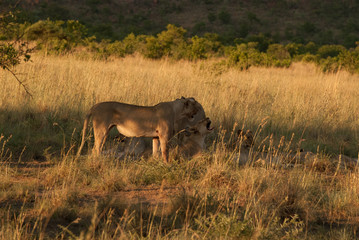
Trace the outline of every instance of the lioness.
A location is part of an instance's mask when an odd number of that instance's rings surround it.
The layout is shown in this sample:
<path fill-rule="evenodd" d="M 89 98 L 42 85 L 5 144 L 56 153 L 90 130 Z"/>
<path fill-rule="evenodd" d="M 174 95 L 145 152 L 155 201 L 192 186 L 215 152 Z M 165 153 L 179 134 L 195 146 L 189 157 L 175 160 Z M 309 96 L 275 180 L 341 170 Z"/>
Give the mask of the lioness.
<path fill-rule="evenodd" d="M 250 149 L 253 146 L 254 142 L 253 134 L 251 130 L 247 130 L 245 133 L 243 130 L 239 129 L 237 132 L 236 143 L 238 145 L 242 148 L 246 149 Z"/>
<path fill-rule="evenodd" d="M 118 156 L 120 158 L 127 156 L 133 156 L 137 157 L 143 155 L 148 155 L 150 149 L 146 145 L 144 138 L 123 138 L 121 146 L 114 150 L 115 156 Z M 172 144 L 181 144 L 183 143 L 184 129 L 195 126 L 197 123 L 206 118 L 205 112 L 201 104 L 197 102 L 196 106 L 199 110 L 193 117 L 193 119 L 189 119 L 185 116 L 175 121 L 175 127 L 176 138 L 172 138 Z"/>
<path fill-rule="evenodd" d="M 194 126 L 190 128 L 186 128 L 182 142 L 182 143 L 179 148 L 180 154 L 189 157 L 192 157 L 197 155 L 201 153 L 205 147 L 205 138 L 209 133 L 213 131 L 214 127 L 211 127 L 211 122 L 209 118 L 208 117 L 199 122 Z"/>
<path fill-rule="evenodd" d="M 78 156 L 80 154 L 84 144 L 85 135 L 88 123 L 91 116 L 93 120 L 94 138 L 94 151 L 97 155 L 101 152 L 107 136 L 111 128 L 115 126 L 120 133 L 128 137 L 153 137 L 153 153 L 156 157 L 160 144 L 163 159 L 167 164 L 168 160 L 168 151 L 167 147 L 168 141 L 175 133 L 175 125 L 176 121 L 183 118 L 187 118 L 189 121 L 193 120 L 193 116 L 199 111 L 198 102 L 193 98 L 185 98 L 183 97 L 170 102 L 163 102 L 153 106 L 141 106 L 133 105 L 117 102 L 102 102 L 95 105 L 91 108 L 85 119 L 82 134 L 82 141 L 77 154 Z"/>

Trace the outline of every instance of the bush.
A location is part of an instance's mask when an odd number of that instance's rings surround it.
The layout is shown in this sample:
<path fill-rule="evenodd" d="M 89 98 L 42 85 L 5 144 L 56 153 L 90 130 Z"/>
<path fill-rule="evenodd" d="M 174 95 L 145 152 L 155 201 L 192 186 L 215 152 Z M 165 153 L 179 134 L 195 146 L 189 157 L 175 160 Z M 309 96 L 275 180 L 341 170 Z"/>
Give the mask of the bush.
<path fill-rule="evenodd" d="M 305 48 L 303 44 L 295 43 L 290 43 L 285 46 L 285 47 L 288 52 L 289 53 L 291 58 L 293 58 L 299 55 L 301 55 L 305 53 Z"/>
<path fill-rule="evenodd" d="M 229 24 L 231 20 L 231 16 L 226 10 L 222 10 L 218 15 L 218 19 L 223 23 L 221 24 Z"/>
<path fill-rule="evenodd" d="M 87 34 L 87 30 L 85 26 L 81 24 L 77 21 L 69 20 L 65 23 L 64 21 L 52 21 L 48 19 L 43 21 L 41 20 L 33 24 L 26 29 L 26 35 L 25 35 L 28 40 L 37 40 L 39 49 L 43 49 L 47 52 L 55 51 L 57 53 L 61 53 L 69 51 L 78 45 L 84 43 L 84 39 Z"/>
<path fill-rule="evenodd" d="M 157 35 L 157 38 L 153 36 L 146 37 L 146 44 L 145 48 L 143 52 L 144 56 L 150 58 L 160 58 L 163 56 L 169 56 L 178 55 L 178 49 L 183 49 L 186 45 L 186 41 L 184 36 L 187 31 L 181 27 L 177 27 L 173 25 L 169 24 L 167 27 L 167 31 L 163 31 Z"/>
<path fill-rule="evenodd" d="M 255 43 L 250 43 L 246 44 L 242 43 L 242 44 L 236 46 L 230 53 L 228 60 L 229 65 L 232 65 L 237 66 L 242 70 L 247 70 L 249 67 L 254 66 L 258 66 L 263 65 L 264 61 L 264 56 L 257 49 L 257 44 Z"/>
<path fill-rule="evenodd" d="M 307 53 L 302 57 L 302 61 L 307 62 L 315 62 L 316 60 L 316 56 L 312 54 Z"/>
<path fill-rule="evenodd" d="M 204 59 L 208 57 L 208 53 L 211 52 L 211 43 L 207 39 L 198 37 L 199 36 L 195 36 L 191 38 L 191 42 L 189 55 L 189 59 L 194 60 L 200 59 Z"/>
<path fill-rule="evenodd" d="M 217 17 L 216 16 L 212 11 L 211 13 L 209 13 L 207 17 L 209 22 L 212 23 L 216 20 Z"/>
<path fill-rule="evenodd" d="M 292 43 L 285 45 L 275 44 L 269 35 L 260 34 L 251 36 L 246 39 L 236 39 L 237 47 L 224 47 L 219 39 L 219 34 L 207 33 L 202 37 L 195 36 L 189 39 L 185 37 L 187 32 L 184 28 L 169 24 L 165 30 L 154 36 L 130 34 L 121 41 L 103 40 L 99 43 L 94 41 L 96 37 L 87 37 L 87 28 L 77 21 L 52 21 L 48 19 L 30 25 L 11 22 L 0 28 L 0 38 L 7 40 L 25 29 L 27 39 L 37 41 L 39 49 L 43 49 L 47 52 L 52 52 L 59 54 L 70 51 L 80 44 L 85 46 L 96 54 L 96 57 L 105 58 L 112 56 L 121 57 L 138 52 L 148 58 L 158 59 L 165 56 L 177 59 L 186 59 L 190 60 L 205 59 L 212 56 L 222 56 L 226 48 L 227 64 L 237 66 L 241 69 L 247 69 L 251 66 L 265 66 L 290 67 L 293 58 L 301 59 L 308 62 L 315 62 L 324 72 L 332 72 L 342 68 L 352 73 L 359 73 L 359 47 L 349 51 L 341 45 L 325 45 L 320 47 L 312 42 L 306 44 Z M 6 62 L 5 56 L 15 56 L 12 47 L 2 44 L 3 52 L 9 51 L 3 56 L 1 61 Z M 227 38 L 234 39 L 238 34 L 238 29 L 229 27 L 229 31 Z M 222 22 L 229 22 L 230 16 L 228 12 L 222 11 L 219 15 Z M 247 34 L 248 28 L 244 23 L 243 35 Z M 16 64 L 20 60 L 16 58 L 16 62 L 10 64 Z M 29 54 L 24 56 L 28 60 Z M 227 36 L 222 34 L 222 39 Z M 8 31 L 4 31 L 5 27 Z"/>
<path fill-rule="evenodd" d="M 343 64 L 345 61 L 346 56 L 350 56 L 346 54 L 348 52 L 343 46 L 339 45 L 323 45 L 318 49 L 315 62 L 323 72 L 336 72 L 344 66 Z"/>
<path fill-rule="evenodd" d="M 323 72 L 336 72 L 340 69 L 340 65 L 337 57 L 328 57 L 324 59 L 319 59 L 319 62 L 317 64 Z"/>
<path fill-rule="evenodd" d="M 268 66 L 283 67 L 289 67 L 292 61 L 289 53 L 283 45 L 277 44 L 273 44 L 268 47 L 267 53 L 261 53 L 258 49 L 258 43 L 254 42 L 250 42 L 247 44 L 243 43 L 239 45 L 234 49 L 231 50 L 229 54 L 228 61 L 229 65 L 239 66 L 241 70 L 245 70 L 252 66 L 263 66 L 270 67 Z"/>
<path fill-rule="evenodd" d="M 272 43 L 272 39 L 271 39 L 263 34 L 259 33 L 261 34 L 255 35 L 251 35 L 253 36 L 248 37 L 248 42 L 256 42 L 258 43 L 257 48 L 260 52 L 266 52 L 268 48 L 268 46 Z"/>
<path fill-rule="evenodd" d="M 143 55 L 148 58 L 157 59 L 163 57 L 165 53 L 164 47 L 156 37 L 152 36 L 148 36 L 147 38 L 146 36 L 146 42 L 145 47 L 142 52 Z"/>
<path fill-rule="evenodd" d="M 271 46 L 270 44 L 267 50 L 268 63 L 267 64 L 268 66 L 285 67 L 289 67 L 291 64 L 291 57 L 289 53 L 283 45 L 279 44 L 272 44 Z"/>
<path fill-rule="evenodd" d="M 344 53 L 346 50 L 343 46 L 339 45 L 324 45 L 318 49 L 317 54 L 320 60 L 321 59 L 331 57 L 337 57 L 340 53 Z"/>
<path fill-rule="evenodd" d="M 195 24 L 192 31 L 194 33 L 204 32 L 206 28 L 206 24 L 203 22 L 199 22 Z"/>
<path fill-rule="evenodd" d="M 141 45 L 142 42 L 143 44 L 143 41 L 140 36 L 138 37 L 137 37 L 132 33 L 127 36 L 127 37 L 123 39 L 121 47 L 121 49 L 124 55 L 132 54 L 137 50 L 135 49 L 139 49 Z"/>
<path fill-rule="evenodd" d="M 268 46 L 267 52 L 268 56 L 274 59 L 279 60 L 283 60 L 290 59 L 290 55 L 286 48 L 283 45 L 279 44 L 272 44 Z"/>
<path fill-rule="evenodd" d="M 340 53 L 339 58 L 339 64 L 345 69 L 351 73 L 359 73 L 359 48 L 357 47 L 356 49 L 351 51 L 347 51 Z"/>
<path fill-rule="evenodd" d="M 310 42 L 306 44 L 304 48 L 305 53 L 314 54 L 316 54 L 318 50 L 318 46 L 314 43 L 312 42 Z"/>

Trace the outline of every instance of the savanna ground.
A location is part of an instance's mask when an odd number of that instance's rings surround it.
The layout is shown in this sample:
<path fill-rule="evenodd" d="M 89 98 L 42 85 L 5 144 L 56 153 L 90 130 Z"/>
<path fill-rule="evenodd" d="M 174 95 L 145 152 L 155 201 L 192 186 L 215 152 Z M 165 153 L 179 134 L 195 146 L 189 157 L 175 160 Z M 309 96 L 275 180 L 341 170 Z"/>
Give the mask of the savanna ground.
<path fill-rule="evenodd" d="M 339 153 L 354 158 L 358 158 L 359 94 L 359 76 L 340 71 L 334 74 L 323 74 L 311 65 L 296 63 L 287 69 L 269 68 L 250 68 L 248 72 L 226 67 L 218 61 L 211 60 L 195 62 L 163 60 L 154 61 L 135 56 L 105 61 L 93 60 L 70 56 L 58 57 L 35 55 L 32 62 L 18 66 L 15 71 L 24 79 L 34 98 L 28 96 L 8 72 L 1 71 L 0 86 L 0 161 L 0 215 L 1 221 L 0 238 L 5 239 L 100 239 L 155 238 L 200 239 L 204 238 L 239 239 L 357 239 L 359 223 L 359 173 L 356 166 L 346 167 L 340 164 Z M 170 101 L 182 96 L 193 97 L 201 103 L 216 129 L 206 140 L 208 148 L 202 156 L 187 160 L 172 153 L 172 164 L 164 164 L 161 159 L 146 158 L 118 160 L 111 156 L 94 157 L 89 154 L 93 139 L 88 135 L 88 147 L 80 158 L 75 157 L 85 114 L 92 105 L 101 101 L 112 100 L 141 105 L 152 105 L 162 101 Z M 283 163 L 257 163 L 253 161 L 241 166 L 235 161 L 240 149 L 231 147 L 234 129 L 252 129 L 255 134 L 254 151 L 275 154 Z M 286 165 L 284 156 L 296 153 L 300 149 L 317 153 L 315 161 Z M 109 139 L 107 148 L 117 143 Z"/>

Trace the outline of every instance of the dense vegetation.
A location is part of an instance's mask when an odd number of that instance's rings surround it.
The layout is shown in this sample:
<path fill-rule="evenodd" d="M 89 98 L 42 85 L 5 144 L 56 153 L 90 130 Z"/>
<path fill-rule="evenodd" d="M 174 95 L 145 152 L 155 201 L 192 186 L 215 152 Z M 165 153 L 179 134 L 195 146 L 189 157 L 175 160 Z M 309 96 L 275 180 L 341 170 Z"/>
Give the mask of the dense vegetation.
<path fill-rule="evenodd" d="M 341 44 L 347 48 L 354 47 L 359 35 L 359 2 L 352 0 L 344 0 L 340 1 L 332 0 L 323 1 L 317 0 L 257 0 L 253 1 L 215 0 L 133 0 L 123 1 L 107 0 L 103 1 L 97 0 L 28 0 L 19 2 L 18 8 L 23 11 L 18 21 L 26 21 L 32 23 L 46 19 L 67 21 L 73 19 L 78 20 L 89 29 L 90 35 L 95 35 L 97 39 L 121 40 L 131 33 L 138 35 L 145 34 L 155 35 L 162 31 L 169 24 L 181 26 L 188 30 L 188 38 L 195 35 L 202 36 L 206 33 L 218 33 L 223 44 L 232 44 L 238 40 L 244 39 L 249 40 L 261 32 L 276 43 L 285 43 L 292 42 L 305 44 L 311 41 L 319 45 L 332 44 Z M 14 1 L 4 0 L 1 6 L 7 6 Z"/>
<path fill-rule="evenodd" d="M 315 62 L 325 73 L 343 68 L 353 73 L 359 71 L 359 52 L 358 48 L 359 30 L 358 2 L 349 0 L 343 1 L 285 1 L 226 1 L 222 0 L 170 1 L 147 1 L 143 0 L 115 2 L 111 0 L 103 1 L 90 0 L 78 1 L 62 0 L 60 1 L 21 1 L 14 9 L 19 10 L 6 31 L 0 30 L 0 39 L 4 40 L 15 39 L 22 35 L 27 40 L 36 41 L 39 49 L 52 53 L 62 54 L 72 51 L 78 46 L 84 46 L 97 54 L 98 57 L 105 58 L 112 56 L 122 57 L 137 52 L 149 58 L 171 57 L 177 59 L 197 60 L 216 56 L 226 58 L 222 65 L 236 65 L 243 69 L 247 69 L 251 66 L 270 66 L 287 67 L 294 61 L 301 60 Z M 0 6 L 3 12 L 12 7 L 11 1 L 4 1 Z"/>
<path fill-rule="evenodd" d="M 196 35 L 190 38 L 186 37 L 186 29 L 169 24 L 165 30 L 155 35 L 135 35 L 131 33 L 121 41 L 117 40 L 115 41 L 103 40 L 100 42 L 95 41 L 95 37 L 88 37 L 87 28 L 76 20 L 61 21 L 41 20 L 33 24 L 25 23 L 24 24 L 12 23 L 12 32 L 0 35 L 1 39 L 8 40 L 15 38 L 19 33 L 23 33 L 23 39 L 30 41 L 36 41 L 38 49 L 45 51 L 45 53 L 63 54 L 78 51 L 79 47 L 84 47 L 94 53 L 96 57 L 103 58 L 107 58 L 111 56 L 122 57 L 136 53 L 140 53 L 147 58 L 158 59 L 164 57 L 168 57 L 176 59 L 196 60 L 214 57 L 223 57 L 222 66 L 237 66 L 241 69 L 247 69 L 252 66 L 264 66 L 289 67 L 292 62 L 300 60 L 316 63 L 324 72 L 332 72 L 342 68 L 347 70 L 352 73 L 359 72 L 359 47 L 348 49 L 340 45 L 318 45 L 312 42 L 306 44 L 298 43 L 293 43 L 283 44 L 275 43 L 269 38 L 260 34 L 249 40 L 245 40 L 237 41 L 235 46 L 229 45 L 223 45 L 218 34 L 208 33 L 201 37 Z"/>

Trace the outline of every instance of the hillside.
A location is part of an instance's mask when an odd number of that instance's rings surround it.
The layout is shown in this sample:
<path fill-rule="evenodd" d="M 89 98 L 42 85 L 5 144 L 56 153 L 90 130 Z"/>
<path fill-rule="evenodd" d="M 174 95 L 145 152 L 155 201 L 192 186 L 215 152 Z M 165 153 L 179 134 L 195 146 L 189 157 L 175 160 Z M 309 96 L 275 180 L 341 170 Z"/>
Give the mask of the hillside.
<path fill-rule="evenodd" d="M 94 35 L 99 39 L 122 39 L 130 33 L 141 34 L 155 34 L 165 29 L 165 26 L 169 23 L 184 27 L 190 35 L 201 35 L 207 32 L 219 33 L 222 43 L 232 44 L 243 38 L 250 39 L 262 34 L 270 38 L 275 42 L 285 43 L 290 42 L 306 43 L 312 41 L 318 44 L 341 44 L 347 47 L 354 47 L 359 38 L 359 2 L 352 0 L 337 1 L 333 0 L 324 1 L 316 0 L 311 1 L 307 0 L 262 0 L 250 1 L 242 0 L 238 1 L 230 0 L 197 0 L 193 1 L 185 0 L 121 0 L 81 0 L 77 1 L 67 0 L 29 0 L 20 2 L 19 6 L 23 12 L 23 21 L 35 22 L 41 19 L 62 20 L 74 19 L 79 20 L 89 29 L 89 35 Z M 2 7 L 10 5 L 5 1 Z"/>

